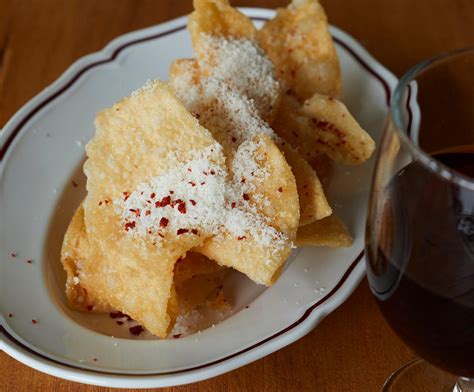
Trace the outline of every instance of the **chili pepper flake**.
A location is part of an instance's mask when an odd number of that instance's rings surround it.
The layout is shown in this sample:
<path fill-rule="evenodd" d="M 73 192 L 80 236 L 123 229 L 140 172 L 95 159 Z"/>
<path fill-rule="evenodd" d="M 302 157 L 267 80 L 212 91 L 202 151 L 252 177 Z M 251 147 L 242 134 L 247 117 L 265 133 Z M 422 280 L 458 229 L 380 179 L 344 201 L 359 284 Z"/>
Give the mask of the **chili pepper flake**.
<path fill-rule="evenodd" d="M 193 182 L 191 181 L 187 183 L 189 184 L 193 187 L 197 185 Z"/>
<path fill-rule="evenodd" d="M 150 215 L 151 213 L 150 209 L 149 211 L 148 209 L 145 213 L 146 216 Z"/>
<path fill-rule="evenodd" d="M 29 259 L 25 261 L 29 264 L 32 264 L 33 261 L 30 259 Z"/>
<path fill-rule="evenodd" d="M 231 204 L 231 208 L 234 209 L 236 206 L 236 202 L 232 202 Z"/>
<path fill-rule="evenodd" d="M 138 325 L 137 326 L 131 327 L 129 329 L 130 333 L 136 336 L 140 335 L 144 330 L 142 326 Z"/>
<path fill-rule="evenodd" d="M 196 205 L 196 201 L 192 199 L 190 199 L 190 203 L 194 206 Z"/>
<path fill-rule="evenodd" d="M 181 203 L 177 205 L 179 206 L 177 207 L 178 211 L 182 214 L 185 214 L 186 212 L 186 206 L 184 202 Z"/>
<path fill-rule="evenodd" d="M 172 337 L 175 339 L 177 339 L 181 337 L 183 335 L 181 334 L 174 334 Z"/>
<path fill-rule="evenodd" d="M 247 201 L 250 199 L 249 195 L 246 193 L 243 194 L 243 199 Z"/>
<path fill-rule="evenodd" d="M 160 204 L 161 204 L 161 207 L 164 207 L 170 204 L 171 202 L 171 197 L 169 196 L 165 196 L 167 197 L 163 197 Z"/>
<path fill-rule="evenodd" d="M 119 325 L 123 325 L 125 323 L 122 321 L 117 321 L 115 322 Z"/>
<path fill-rule="evenodd" d="M 35 319 L 30 320 L 32 321 L 32 324 L 36 324 L 39 322 Z"/>
<path fill-rule="evenodd" d="M 92 305 L 88 305 L 87 308 L 88 311 L 92 311 L 94 306 Z"/>
<path fill-rule="evenodd" d="M 179 228 L 181 229 L 178 229 L 176 233 L 177 235 L 181 235 L 189 232 L 189 230 L 184 228 Z"/>
<path fill-rule="evenodd" d="M 163 217 L 160 220 L 160 227 L 162 228 L 166 228 L 168 226 L 169 220 L 167 218 Z"/>
<path fill-rule="evenodd" d="M 151 193 L 150 196 L 151 199 L 154 199 L 156 195 L 155 193 Z"/>
<path fill-rule="evenodd" d="M 128 231 L 131 229 L 135 228 L 136 224 L 136 222 L 134 221 L 130 222 L 125 223 L 125 230 Z"/>
<path fill-rule="evenodd" d="M 239 240 L 245 240 L 246 238 L 246 236 L 238 236 L 237 239 L 237 240 L 241 241 Z"/>
<path fill-rule="evenodd" d="M 281 187 L 279 187 L 278 190 L 278 192 L 282 193 L 283 192 L 283 188 Z"/>
<path fill-rule="evenodd" d="M 198 230 L 196 229 L 191 229 L 191 233 L 195 235 L 198 235 Z"/>

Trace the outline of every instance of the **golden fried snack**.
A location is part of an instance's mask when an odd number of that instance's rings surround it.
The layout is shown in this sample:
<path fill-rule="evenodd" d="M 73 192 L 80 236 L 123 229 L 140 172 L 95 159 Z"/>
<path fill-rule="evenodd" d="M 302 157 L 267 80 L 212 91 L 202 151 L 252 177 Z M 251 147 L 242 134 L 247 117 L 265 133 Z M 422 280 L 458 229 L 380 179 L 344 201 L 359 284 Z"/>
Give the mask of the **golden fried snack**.
<path fill-rule="evenodd" d="M 375 147 L 375 143 L 367 132 L 363 130 L 347 109 L 344 104 L 336 99 L 320 94 L 316 94 L 302 105 L 292 96 L 284 95 L 276 118 L 273 124 L 276 133 L 287 141 L 310 162 L 317 160 L 322 155 L 326 155 L 338 163 L 351 165 L 363 163 L 370 157 Z"/>
<path fill-rule="evenodd" d="M 306 225 L 331 215 L 332 210 L 327 200 L 321 183 L 315 171 L 306 160 L 305 160 L 292 148 L 286 144 L 280 147 L 284 153 L 285 157 L 295 176 L 300 208 L 300 217 L 299 226 Z"/>
<path fill-rule="evenodd" d="M 338 247 L 348 247 L 352 245 L 352 238 L 346 226 L 336 215 L 332 214 L 332 215 L 323 219 L 301 227 L 299 227 L 297 234 L 296 243 L 298 247 L 303 246 L 315 246 Z"/>
<path fill-rule="evenodd" d="M 176 263 L 174 269 L 174 283 L 178 297 L 178 301 L 173 300 L 168 303 L 169 308 L 168 313 L 183 314 L 198 306 L 205 305 L 209 298 L 216 290 L 221 285 L 227 269 L 218 265 L 204 256 L 193 252 L 188 252 L 184 258 L 180 258 Z M 77 209 L 69 225 L 65 235 L 61 253 L 61 261 L 67 273 L 66 294 L 70 306 L 78 310 L 99 313 L 117 311 L 99 298 L 91 296 L 93 292 L 89 292 L 80 278 L 81 266 L 87 262 L 87 236 L 84 221 L 84 212 L 82 202 Z M 97 259 L 94 263 L 101 263 Z"/>
<path fill-rule="evenodd" d="M 252 22 L 248 17 L 232 7 L 227 0 L 193 0 L 194 10 L 189 16 L 188 21 L 188 30 L 190 31 L 193 47 L 198 57 L 202 55 L 205 56 L 207 44 L 202 40 L 206 35 L 230 37 L 235 38 L 246 38 L 252 40 L 255 38 L 256 30 Z"/>
<path fill-rule="evenodd" d="M 235 184 L 245 184 L 248 188 L 242 196 L 261 214 L 267 218 L 268 222 L 282 234 L 274 242 L 272 247 L 268 247 L 268 240 L 257 241 L 254 236 L 233 236 L 228 233 L 224 233 L 206 240 L 202 246 L 195 248 L 197 252 L 201 253 L 223 265 L 236 269 L 249 277 L 256 282 L 268 285 L 273 284 L 278 277 L 282 266 L 291 252 L 292 242 L 295 236 L 299 220 L 299 206 L 295 180 L 290 168 L 284 157 L 271 139 L 267 135 L 262 135 L 255 141 L 256 149 L 248 155 L 245 151 L 237 151 L 235 158 L 239 165 L 244 165 L 244 168 L 233 168 Z M 241 146 L 244 150 L 248 148 L 245 141 Z M 247 162 L 242 162 L 242 157 L 246 157 Z"/>
<path fill-rule="evenodd" d="M 349 112 L 344 104 L 337 100 L 327 96 L 319 94 L 314 94 L 313 97 L 305 102 L 302 108 L 302 113 L 308 116 L 311 125 L 315 132 L 318 149 L 326 154 L 337 162 L 344 164 L 359 164 L 369 159 L 375 148 L 375 143 L 368 133 L 362 129 L 358 123 Z"/>
<path fill-rule="evenodd" d="M 278 78 L 284 80 L 286 89 L 292 90 L 300 100 L 308 99 L 316 92 L 333 96 L 339 96 L 341 91 L 341 75 L 338 57 L 328 27 L 327 18 L 323 8 L 318 0 L 295 0 L 286 8 L 277 10 L 276 17 L 266 22 L 261 30 L 257 34 L 257 40 L 275 66 Z"/>
<path fill-rule="evenodd" d="M 81 270 L 81 279 L 94 297 L 103 299 L 114 308 L 128 314 L 157 336 L 165 337 L 172 326 L 174 317 L 168 305 L 172 298 L 173 268 L 177 259 L 185 255 L 188 250 L 202 243 L 211 234 L 202 228 L 194 233 L 189 226 L 177 231 L 172 222 L 161 225 L 163 232 L 147 232 L 146 216 L 132 207 L 134 201 L 140 202 L 139 186 L 146 187 L 147 182 L 164 175 L 207 151 L 206 162 L 220 168 L 224 159 L 210 133 L 199 125 L 198 121 L 191 116 L 165 85 L 158 81 L 153 81 L 112 107 L 101 112 L 96 118 L 96 134 L 86 147 L 88 158 L 84 166 L 88 193 L 84 203 L 85 223 L 89 245 L 88 260 L 100 260 L 100 263 L 87 262 Z M 169 201 L 168 196 L 159 195 L 161 202 Z M 150 226 L 157 227 L 151 221 Z"/>

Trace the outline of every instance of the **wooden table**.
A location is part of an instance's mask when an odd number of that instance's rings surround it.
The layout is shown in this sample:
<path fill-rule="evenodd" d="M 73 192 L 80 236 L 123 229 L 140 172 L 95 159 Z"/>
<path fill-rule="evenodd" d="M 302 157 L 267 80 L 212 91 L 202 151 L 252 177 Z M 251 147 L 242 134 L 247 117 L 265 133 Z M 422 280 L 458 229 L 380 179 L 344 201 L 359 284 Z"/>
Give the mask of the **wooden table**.
<path fill-rule="evenodd" d="M 53 81 L 73 62 L 84 55 L 102 48 L 112 39 L 127 32 L 152 25 L 191 12 L 191 1 L 154 0 L 0 0 L 0 127 L 28 100 Z M 415 355 L 392 332 L 380 315 L 365 280 L 348 301 L 326 319 L 312 332 L 294 344 L 245 367 L 209 380 L 168 390 L 183 391 L 377 391 L 390 373 Z M 398 75 L 422 59 L 447 49 L 474 44 L 474 0 L 324 0 L 331 23 L 343 29 L 360 41 L 378 60 Z M 72 383 L 39 373 L 0 353 L 0 391 L 97 391 L 106 389 Z M 275 0 L 234 1 L 239 6 L 275 7 L 286 2 Z"/>

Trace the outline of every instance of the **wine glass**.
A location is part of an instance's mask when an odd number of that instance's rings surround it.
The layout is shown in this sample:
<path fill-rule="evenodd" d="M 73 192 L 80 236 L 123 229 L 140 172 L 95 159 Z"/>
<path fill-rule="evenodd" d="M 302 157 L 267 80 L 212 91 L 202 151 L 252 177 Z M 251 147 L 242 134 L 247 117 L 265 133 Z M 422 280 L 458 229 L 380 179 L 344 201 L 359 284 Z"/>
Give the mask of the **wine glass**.
<path fill-rule="evenodd" d="M 366 257 L 368 281 L 382 314 L 399 337 L 421 357 L 403 366 L 386 381 L 382 391 L 474 391 L 474 47 L 453 51 L 425 61 L 414 67 L 402 77 L 392 96 L 390 108 L 378 154 L 372 185 L 366 234 Z"/>

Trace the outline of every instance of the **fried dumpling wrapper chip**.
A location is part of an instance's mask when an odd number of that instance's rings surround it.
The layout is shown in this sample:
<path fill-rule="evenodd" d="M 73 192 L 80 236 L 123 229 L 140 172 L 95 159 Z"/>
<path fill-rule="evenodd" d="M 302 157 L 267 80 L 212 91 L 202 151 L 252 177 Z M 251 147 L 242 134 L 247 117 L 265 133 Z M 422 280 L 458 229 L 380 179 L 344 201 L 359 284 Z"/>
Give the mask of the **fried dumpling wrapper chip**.
<path fill-rule="evenodd" d="M 370 157 L 375 148 L 375 143 L 368 133 L 362 129 L 343 103 L 334 98 L 319 94 L 314 94 L 312 98 L 308 100 L 302 105 L 292 96 L 284 95 L 275 120 L 273 126 L 278 135 L 285 139 L 305 157 L 308 161 L 312 162 L 322 155 L 326 155 L 336 162 L 342 164 L 353 165 L 362 163 Z"/>
<path fill-rule="evenodd" d="M 341 101 L 325 95 L 315 94 L 305 102 L 302 108 L 302 112 L 310 119 L 310 123 L 315 131 L 317 146 L 318 144 L 320 150 L 339 163 L 352 165 L 362 163 L 369 159 L 375 149 L 375 143 L 368 133 L 363 129 L 349 112 L 346 107 Z"/>
<path fill-rule="evenodd" d="M 250 277 L 254 281 L 267 285 L 273 284 L 280 274 L 282 266 L 290 254 L 299 219 L 299 206 L 295 180 L 290 168 L 283 155 L 273 141 L 267 135 L 261 135 L 255 143 L 257 147 L 253 155 L 243 154 L 248 160 L 253 158 L 258 170 L 266 173 L 264 175 L 242 176 L 242 170 L 233 170 L 235 183 L 241 183 L 244 178 L 246 182 L 250 182 L 249 189 L 243 196 L 279 231 L 284 234 L 269 247 L 269 243 L 256 241 L 254 236 L 242 236 L 236 237 L 226 233 L 207 239 L 202 246 L 194 249 L 223 265 L 234 268 Z M 246 142 L 243 142 L 234 158 L 241 164 L 240 149 L 247 149 Z"/>
<path fill-rule="evenodd" d="M 284 9 L 278 9 L 275 18 L 268 20 L 257 34 L 258 42 L 275 65 L 277 76 L 285 81 L 285 87 L 294 91 L 297 97 L 302 101 L 309 98 L 316 92 L 333 96 L 339 96 L 341 92 L 341 73 L 338 58 L 328 26 L 327 18 L 323 8 L 318 0 L 294 0 Z"/>
<path fill-rule="evenodd" d="M 297 246 L 314 246 L 337 247 L 348 247 L 352 245 L 353 240 L 346 225 L 334 214 L 333 214 L 328 217 L 305 226 L 299 227 L 296 240 Z"/>
<path fill-rule="evenodd" d="M 141 201 L 137 188 L 193 159 L 197 153 L 208 152 L 207 162 L 218 168 L 223 167 L 224 158 L 211 134 L 199 125 L 197 121 L 162 82 L 153 81 L 112 107 L 101 112 L 96 119 L 96 134 L 86 147 L 88 159 L 84 165 L 88 193 L 84 203 L 84 216 L 89 248 L 88 257 L 92 260 L 100 260 L 100 263 L 87 263 L 81 271 L 81 281 L 92 289 L 96 298 L 102 298 L 114 308 L 129 315 L 157 336 L 166 337 L 173 323 L 173 315 L 169 313 L 169 302 L 172 298 L 173 269 L 176 260 L 192 248 L 202 243 L 209 234 L 202 230 L 195 234 L 189 231 L 179 233 L 172 225 L 162 233 L 150 233 L 142 236 L 145 226 L 135 223 L 147 218 L 138 211 L 131 212 L 132 208 L 127 199 Z M 159 197 L 161 201 L 170 199 Z"/>
<path fill-rule="evenodd" d="M 180 258 L 176 263 L 174 269 L 174 284 L 178 298 L 174 298 L 175 291 L 172 289 L 173 297 L 168 304 L 168 313 L 173 315 L 173 319 L 180 314 L 184 314 L 199 306 L 206 305 L 210 297 L 216 295 L 216 291 L 221 285 L 228 270 L 202 255 L 189 251 L 184 258 Z M 117 311 L 100 298 L 94 298 L 94 290 L 87 290 L 87 282 L 80 279 L 81 271 L 81 266 L 88 262 L 97 263 L 101 260 L 87 260 L 87 235 L 84 222 L 84 211 L 81 203 L 74 214 L 65 235 L 61 252 L 61 261 L 67 273 L 66 290 L 66 295 L 70 306 L 78 310 L 99 313 Z"/>
<path fill-rule="evenodd" d="M 244 38 L 254 40 L 256 35 L 256 30 L 251 20 L 245 15 L 231 6 L 227 0 L 193 0 L 194 11 L 188 16 L 188 28 L 190 32 L 194 50 L 195 50 L 198 56 L 205 55 L 207 44 L 202 40 L 206 36 L 223 36 L 221 37 Z"/>

